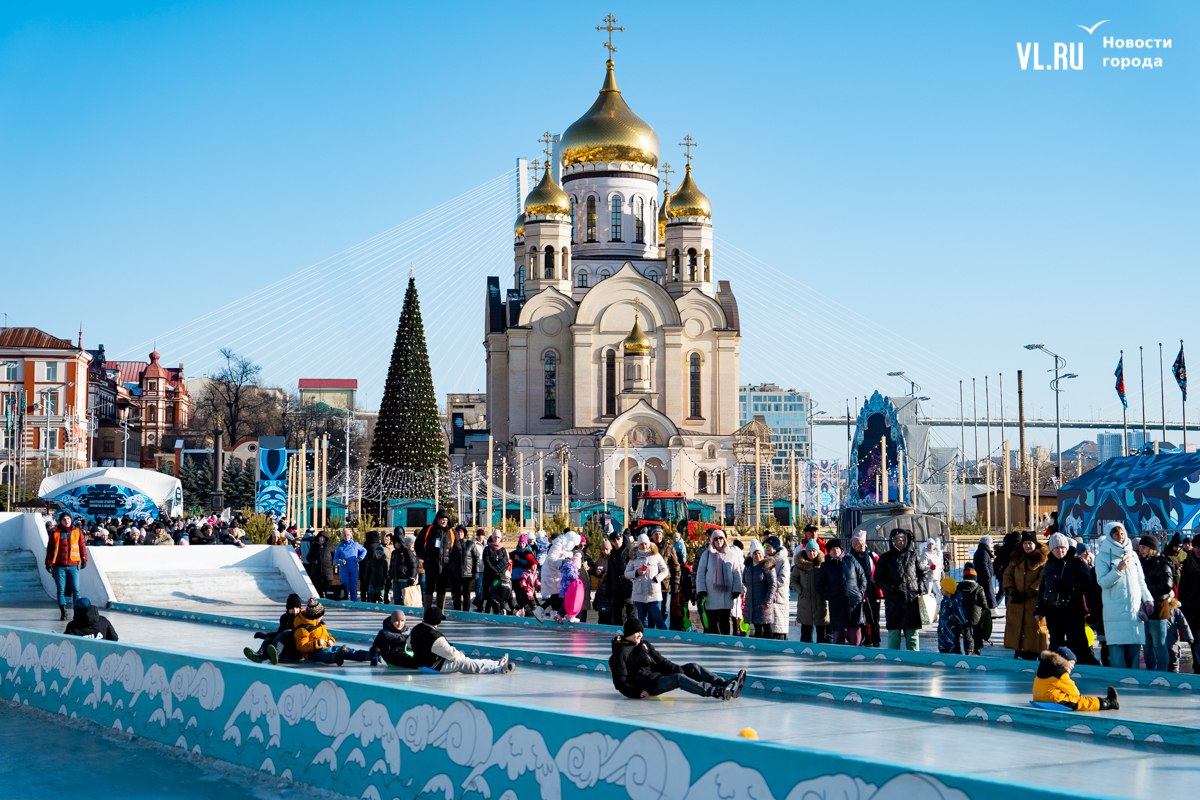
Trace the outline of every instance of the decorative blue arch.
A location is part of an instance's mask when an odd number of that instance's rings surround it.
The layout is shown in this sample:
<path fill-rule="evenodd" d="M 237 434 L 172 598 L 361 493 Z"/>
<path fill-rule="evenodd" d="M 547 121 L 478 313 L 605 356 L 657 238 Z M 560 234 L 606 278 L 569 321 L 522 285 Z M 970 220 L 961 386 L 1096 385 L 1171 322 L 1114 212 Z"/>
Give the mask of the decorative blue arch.
<path fill-rule="evenodd" d="M 903 497 L 898 496 L 898 476 L 896 470 L 899 451 L 907 451 L 903 429 L 897 418 L 897 410 L 888 397 L 882 395 L 876 390 L 865 402 L 858 413 L 849 468 L 849 481 L 846 504 L 850 506 L 870 505 L 876 502 L 875 486 L 876 478 L 881 466 L 880 443 L 882 439 L 887 438 L 886 461 L 883 467 L 886 478 L 886 501 L 891 502 L 911 502 L 912 488 L 906 480 Z"/>

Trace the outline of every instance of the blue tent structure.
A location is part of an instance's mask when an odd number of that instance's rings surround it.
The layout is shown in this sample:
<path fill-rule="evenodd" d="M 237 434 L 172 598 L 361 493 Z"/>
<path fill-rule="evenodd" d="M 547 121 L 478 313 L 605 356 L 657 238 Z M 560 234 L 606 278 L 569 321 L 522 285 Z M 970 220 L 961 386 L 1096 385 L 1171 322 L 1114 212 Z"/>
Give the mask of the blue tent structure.
<path fill-rule="evenodd" d="M 1093 538 L 1102 535 L 1105 522 L 1121 522 L 1132 535 L 1192 530 L 1200 526 L 1200 453 L 1173 453 L 1112 458 L 1061 487 L 1058 492 L 1060 529 L 1069 535 Z"/>

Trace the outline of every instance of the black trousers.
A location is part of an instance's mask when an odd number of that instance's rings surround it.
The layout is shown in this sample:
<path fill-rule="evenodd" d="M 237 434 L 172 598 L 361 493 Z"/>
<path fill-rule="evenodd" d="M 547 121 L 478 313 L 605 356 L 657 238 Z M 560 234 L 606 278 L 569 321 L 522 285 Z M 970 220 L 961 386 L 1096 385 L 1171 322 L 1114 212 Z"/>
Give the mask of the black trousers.
<path fill-rule="evenodd" d="M 452 601 L 456 610 L 462 611 L 469 610 L 471 600 L 471 596 L 475 586 L 475 578 L 472 576 L 455 576 L 452 580 L 451 591 Z"/>
<path fill-rule="evenodd" d="M 881 643 L 880 616 L 881 610 L 881 598 L 875 597 L 867 597 L 863 607 L 867 617 L 867 622 L 864 626 L 863 646 L 879 647 Z"/>
<path fill-rule="evenodd" d="M 732 635 L 731 609 L 725 609 L 716 610 L 710 609 L 706 609 L 706 615 L 709 623 L 704 632 L 725 635 Z"/>
<path fill-rule="evenodd" d="M 652 696 L 657 696 L 673 690 L 678 689 L 694 694 L 707 697 L 713 696 L 716 688 L 724 685 L 725 681 L 698 664 L 692 663 L 680 665 L 680 673 L 658 676 L 647 691 Z"/>

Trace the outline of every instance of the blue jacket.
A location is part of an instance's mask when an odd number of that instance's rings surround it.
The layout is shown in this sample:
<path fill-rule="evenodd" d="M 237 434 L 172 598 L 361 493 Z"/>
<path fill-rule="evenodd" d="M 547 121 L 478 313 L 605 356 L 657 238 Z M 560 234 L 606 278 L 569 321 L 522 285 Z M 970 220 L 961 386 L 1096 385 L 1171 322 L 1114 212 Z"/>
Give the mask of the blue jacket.
<path fill-rule="evenodd" d="M 338 566 L 347 566 L 356 571 L 359 563 L 367 556 L 366 550 L 362 545 L 352 540 L 340 542 L 334 552 L 334 563 Z"/>

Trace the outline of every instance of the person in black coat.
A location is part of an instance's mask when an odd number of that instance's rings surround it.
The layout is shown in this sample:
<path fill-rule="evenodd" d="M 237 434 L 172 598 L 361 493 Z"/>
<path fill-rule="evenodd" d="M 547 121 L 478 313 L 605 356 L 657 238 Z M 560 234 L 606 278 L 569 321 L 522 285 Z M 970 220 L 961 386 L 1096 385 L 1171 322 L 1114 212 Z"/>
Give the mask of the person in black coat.
<path fill-rule="evenodd" d="M 465 529 L 460 526 L 456 533 L 456 538 L 446 565 L 447 579 L 455 609 L 462 611 L 470 610 L 471 596 L 476 587 L 476 578 L 480 571 L 479 553 L 476 549 L 474 541 L 467 537 Z M 482 539 L 483 531 L 477 532 Z"/>
<path fill-rule="evenodd" d="M 73 618 L 67 625 L 64 632 L 68 635 L 86 638 L 103 639 L 110 641 L 118 641 L 118 636 L 110 621 L 99 613 L 99 609 L 92 605 L 88 599 L 81 597 L 75 601 Z"/>
<path fill-rule="evenodd" d="M 826 559 L 817 571 L 816 582 L 817 592 L 828 601 L 829 615 L 829 628 L 833 643 L 860 646 L 862 642 L 862 627 L 867 621 L 865 610 L 867 579 L 862 567 L 857 558 L 845 556 L 841 540 L 831 539 L 826 542 Z"/>
<path fill-rule="evenodd" d="M 1054 533 L 1049 540 L 1050 552 L 1042 572 L 1035 613 L 1045 619 L 1049 634 L 1049 650 L 1055 650 L 1064 645 L 1076 654 L 1080 664 L 1099 664 L 1087 642 L 1085 627 L 1087 618 L 1087 597 L 1090 585 L 1093 581 L 1086 564 L 1077 557 L 1072 540 L 1060 533 Z"/>
<path fill-rule="evenodd" d="M 414 656 L 409 641 L 409 636 L 406 630 L 407 620 L 405 613 L 398 609 L 385 619 L 373 642 L 369 652 L 372 658 L 372 665 L 380 658 L 390 666 L 412 669 L 418 669 L 420 665 Z"/>
<path fill-rule="evenodd" d="M 449 527 L 449 514 L 443 509 L 437 512 L 434 522 L 425 528 L 417 539 L 415 548 L 424 568 L 425 578 L 425 591 L 424 604 L 426 608 L 436 606 L 439 610 L 444 607 L 445 593 L 450 587 L 452 572 L 449 568 L 450 557 L 455 543 L 455 532 Z"/>
<path fill-rule="evenodd" d="M 993 565 L 993 575 L 999 576 L 1001 585 L 997 593 L 997 603 L 1003 596 L 1003 577 L 1012 561 L 1014 553 L 1021 548 L 1021 533 L 1017 531 L 1012 531 L 1006 534 L 995 557 Z"/>
<path fill-rule="evenodd" d="M 411 546 L 411 537 L 405 536 L 395 542 L 395 546 L 391 557 L 388 576 L 392 584 L 392 602 L 397 605 L 402 605 L 404 601 L 404 590 L 417 584 L 419 572 L 419 565 L 418 558 Z"/>
<path fill-rule="evenodd" d="M 625 621 L 622 634 L 613 638 L 609 665 L 614 687 L 624 696 L 631 699 L 642 699 L 678 689 L 701 696 L 727 700 L 739 697 L 747 674 L 741 670 L 735 679 L 728 681 L 717 676 L 698 664 L 692 663 L 678 665 L 665 658 L 648 642 L 643 639 L 643 626 L 635 616 Z"/>
<path fill-rule="evenodd" d="M 977 582 L 982 589 L 986 600 L 986 606 L 988 610 L 994 609 L 997 605 L 994 564 L 996 558 L 992 550 L 992 538 L 989 534 L 980 537 L 979 544 L 973 556 L 972 563 L 977 576 Z"/>
<path fill-rule="evenodd" d="M 909 650 L 919 650 L 918 635 L 921 625 L 919 597 L 922 593 L 929 573 L 913 542 L 912 532 L 904 529 L 896 529 L 890 535 L 890 550 L 881 556 L 876 569 L 876 581 L 884 593 L 884 609 L 885 623 L 888 630 L 888 649 L 899 649 L 902 636 Z"/>
<path fill-rule="evenodd" d="M 319 532 L 310 547 L 307 559 L 307 571 L 317 591 L 319 597 L 326 597 L 333 582 L 334 572 L 333 557 L 334 547 L 328 542 L 328 538 L 324 532 Z"/>
<path fill-rule="evenodd" d="M 491 589 L 503 576 L 503 572 L 511 570 L 511 561 L 508 551 L 503 547 L 501 534 L 497 531 L 492 534 L 482 551 L 481 566 L 483 581 L 483 598 L 489 598 L 492 594 Z M 511 572 L 508 579 L 511 586 Z"/>
<path fill-rule="evenodd" d="M 619 532 L 615 532 L 609 537 L 613 547 L 605 568 L 604 585 L 605 594 L 611 609 L 606 616 L 608 620 L 601 620 L 602 624 L 610 624 L 619 625 L 636 615 L 631 601 L 632 591 L 632 582 L 624 577 L 627 555 L 622 536 Z"/>

